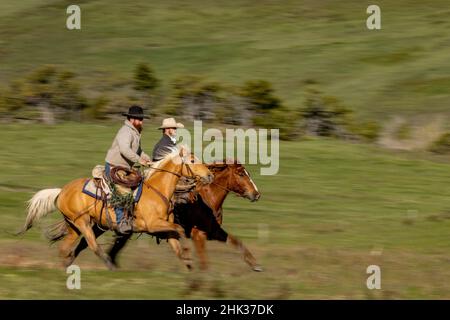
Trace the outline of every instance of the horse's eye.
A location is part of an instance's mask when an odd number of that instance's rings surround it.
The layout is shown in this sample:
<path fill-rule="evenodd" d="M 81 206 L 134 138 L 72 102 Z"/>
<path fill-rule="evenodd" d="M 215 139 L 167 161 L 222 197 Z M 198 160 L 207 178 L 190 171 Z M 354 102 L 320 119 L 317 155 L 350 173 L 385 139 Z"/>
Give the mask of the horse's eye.
<path fill-rule="evenodd" d="M 191 161 L 192 165 L 195 161 L 193 158 Z"/>

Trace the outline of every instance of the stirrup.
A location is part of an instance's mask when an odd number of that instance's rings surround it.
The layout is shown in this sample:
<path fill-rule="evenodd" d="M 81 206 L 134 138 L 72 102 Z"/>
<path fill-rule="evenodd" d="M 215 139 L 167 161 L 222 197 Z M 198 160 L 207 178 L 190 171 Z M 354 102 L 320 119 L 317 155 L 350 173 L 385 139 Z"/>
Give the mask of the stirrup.
<path fill-rule="evenodd" d="M 132 233 L 133 230 L 132 221 L 126 218 L 123 218 L 119 223 L 116 228 L 116 232 L 120 234 L 127 234 Z"/>

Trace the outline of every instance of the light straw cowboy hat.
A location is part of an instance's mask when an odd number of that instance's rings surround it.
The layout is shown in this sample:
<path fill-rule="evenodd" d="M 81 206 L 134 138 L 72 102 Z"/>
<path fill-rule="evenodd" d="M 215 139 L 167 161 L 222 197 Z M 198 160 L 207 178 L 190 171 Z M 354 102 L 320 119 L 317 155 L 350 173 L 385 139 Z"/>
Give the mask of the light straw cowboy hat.
<path fill-rule="evenodd" d="M 157 129 L 174 128 L 184 128 L 184 125 L 181 123 L 177 123 L 174 118 L 167 118 L 162 121 L 162 125 Z"/>

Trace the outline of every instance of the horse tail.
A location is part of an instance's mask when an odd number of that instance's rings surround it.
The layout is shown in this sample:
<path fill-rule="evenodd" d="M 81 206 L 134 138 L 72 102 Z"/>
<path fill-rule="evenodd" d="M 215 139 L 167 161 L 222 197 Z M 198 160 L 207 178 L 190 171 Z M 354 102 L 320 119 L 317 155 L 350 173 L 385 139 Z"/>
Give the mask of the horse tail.
<path fill-rule="evenodd" d="M 45 189 L 41 190 L 34 195 L 27 203 L 28 213 L 24 226 L 21 231 L 17 233 L 18 235 L 22 234 L 32 227 L 33 223 L 38 220 L 50 213 L 57 210 L 56 204 L 56 200 L 62 190 L 59 188 L 55 188 L 53 189 Z"/>
<path fill-rule="evenodd" d="M 46 238 L 52 243 L 54 243 L 62 239 L 67 235 L 68 231 L 68 223 L 63 219 L 51 225 L 46 229 L 45 234 Z"/>

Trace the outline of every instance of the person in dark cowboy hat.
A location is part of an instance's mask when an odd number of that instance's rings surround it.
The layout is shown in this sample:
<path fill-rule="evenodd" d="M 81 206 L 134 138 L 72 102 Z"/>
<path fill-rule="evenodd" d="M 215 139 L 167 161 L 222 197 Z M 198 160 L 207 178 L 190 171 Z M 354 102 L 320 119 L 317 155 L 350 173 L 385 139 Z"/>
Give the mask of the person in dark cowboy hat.
<path fill-rule="evenodd" d="M 150 158 L 141 148 L 141 132 L 143 128 L 143 120 L 144 118 L 148 119 L 148 116 L 144 115 L 143 110 L 140 106 L 132 105 L 126 113 L 121 114 L 127 117 L 123 125 L 117 133 L 111 146 L 107 153 L 105 160 L 105 171 L 108 178 L 110 177 L 110 171 L 112 167 L 119 166 L 131 169 L 136 162 L 142 165 L 148 165 L 152 162 Z M 123 210 L 119 209 L 116 209 L 116 213 L 117 231 L 120 233 L 126 233 L 131 231 L 132 227 L 130 221 L 127 219 L 123 219 Z"/>

